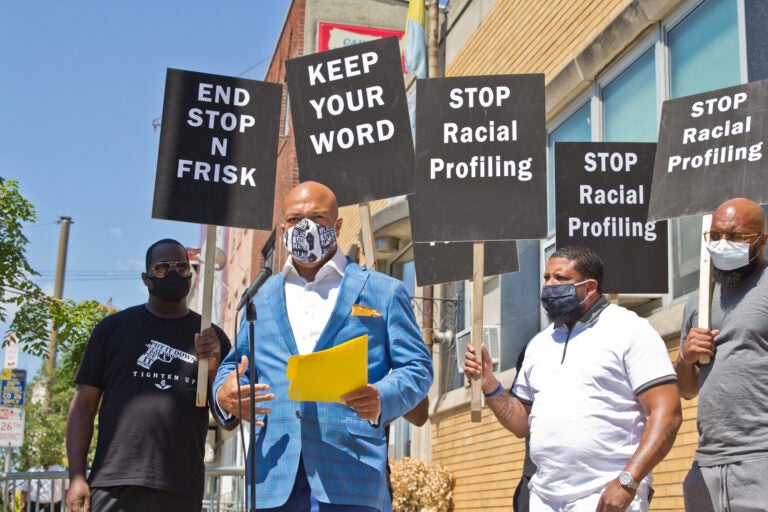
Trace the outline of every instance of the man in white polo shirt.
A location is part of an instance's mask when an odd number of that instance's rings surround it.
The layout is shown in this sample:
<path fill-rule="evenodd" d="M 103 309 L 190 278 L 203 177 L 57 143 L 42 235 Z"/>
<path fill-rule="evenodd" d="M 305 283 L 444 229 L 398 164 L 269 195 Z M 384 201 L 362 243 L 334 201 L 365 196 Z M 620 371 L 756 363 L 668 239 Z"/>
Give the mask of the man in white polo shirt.
<path fill-rule="evenodd" d="M 645 319 L 626 309 L 608 302 L 602 294 L 603 264 L 596 252 L 584 247 L 564 247 L 557 250 L 548 261 L 541 296 L 542 304 L 552 322 L 529 342 L 524 361 L 511 392 L 505 391 L 493 374 L 490 355 L 484 346 L 482 371 L 470 344 L 467 349 L 464 371 L 470 379 L 480 376 L 487 403 L 502 425 L 519 437 L 530 435 L 531 458 L 538 468 L 530 483 L 530 511 L 608 512 L 647 511 L 652 471 L 671 448 L 682 420 L 677 381 L 664 342 Z"/>

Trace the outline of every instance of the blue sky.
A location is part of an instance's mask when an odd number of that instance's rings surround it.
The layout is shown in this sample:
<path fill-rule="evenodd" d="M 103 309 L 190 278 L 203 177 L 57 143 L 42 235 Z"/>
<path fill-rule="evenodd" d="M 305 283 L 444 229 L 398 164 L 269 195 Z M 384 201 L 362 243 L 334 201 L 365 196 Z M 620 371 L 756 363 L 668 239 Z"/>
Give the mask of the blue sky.
<path fill-rule="evenodd" d="M 84 0 L 28 0 L 0 4 L 0 177 L 19 181 L 21 193 L 37 207 L 38 223 L 24 230 L 30 240 L 27 257 L 33 267 L 44 275 L 37 281 L 45 291 L 52 293 L 60 227 L 55 221 L 61 216 L 71 216 L 75 224 L 71 225 L 64 297 L 78 301 L 86 299 L 110 300 L 120 309 L 146 301 L 146 290 L 140 279 L 146 247 L 160 238 L 171 237 L 188 246 L 200 246 L 200 225 L 151 219 L 151 213 L 159 134 L 151 124 L 162 112 L 166 68 L 173 68 L 263 80 L 291 0 L 231 0 L 224 2 L 193 0 L 134 0 L 127 2 Z M 19 364 L 34 373 L 36 363 L 23 355 Z M 0 324 L 2 336 L 8 327 Z"/>

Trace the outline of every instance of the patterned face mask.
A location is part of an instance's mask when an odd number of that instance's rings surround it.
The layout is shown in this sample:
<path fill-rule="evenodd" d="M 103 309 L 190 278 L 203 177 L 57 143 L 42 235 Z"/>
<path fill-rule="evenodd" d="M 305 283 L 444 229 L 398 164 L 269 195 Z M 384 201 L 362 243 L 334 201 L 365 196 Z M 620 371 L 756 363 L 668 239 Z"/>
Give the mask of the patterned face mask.
<path fill-rule="evenodd" d="M 295 260 L 302 263 L 313 263 L 322 259 L 337 245 L 336 232 L 334 228 L 320 225 L 309 219 L 305 218 L 287 230 L 284 235 L 284 244 L 287 249 Z"/>

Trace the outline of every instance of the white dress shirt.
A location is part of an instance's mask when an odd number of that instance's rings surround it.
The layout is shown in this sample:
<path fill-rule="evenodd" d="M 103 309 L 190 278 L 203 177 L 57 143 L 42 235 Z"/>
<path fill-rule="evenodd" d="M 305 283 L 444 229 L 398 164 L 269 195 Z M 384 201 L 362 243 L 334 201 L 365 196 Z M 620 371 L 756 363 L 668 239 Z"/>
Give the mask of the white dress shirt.
<path fill-rule="evenodd" d="M 290 325 L 300 354 L 307 354 L 313 352 L 316 344 L 331 315 L 337 299 L 347 262 L 346 257 L 338 247 L 332 258 L 321 267 L 317 273 L 314 280 L 310 282 L 300 276 L 293 263 L 292 258 L 288 258 L 283 268 L 285 299 Z"/>

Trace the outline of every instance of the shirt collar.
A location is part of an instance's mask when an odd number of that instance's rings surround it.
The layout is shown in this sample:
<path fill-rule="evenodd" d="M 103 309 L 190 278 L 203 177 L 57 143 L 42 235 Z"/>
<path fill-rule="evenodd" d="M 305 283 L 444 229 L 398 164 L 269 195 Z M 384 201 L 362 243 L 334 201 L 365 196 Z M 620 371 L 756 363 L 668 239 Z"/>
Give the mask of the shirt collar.
<path fill-rule="evenodd" d="M 603 310 L 610 304 L 603 294 L 595 302 L 577 321 L 574 325 L 572 331 L 575 331 L 580 325 L 585 327 L 595 322 Z M 555 329 L 568 329 L 567 324 L 555 324 Z"/>
<path fill-rule="evenodd" d="M 315 277 L 314 281 L 318 281 L 335 274 L 343 277 L 347 264 L 347 258 L 338 246 L 332 257 L 320 268 Z M 285 279 L 287 279 L 292 276 L 299 278 L 303 280 L 293 263 L 293 259 L 289 256 L 287 259 L 282 271 Z"/>

